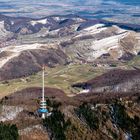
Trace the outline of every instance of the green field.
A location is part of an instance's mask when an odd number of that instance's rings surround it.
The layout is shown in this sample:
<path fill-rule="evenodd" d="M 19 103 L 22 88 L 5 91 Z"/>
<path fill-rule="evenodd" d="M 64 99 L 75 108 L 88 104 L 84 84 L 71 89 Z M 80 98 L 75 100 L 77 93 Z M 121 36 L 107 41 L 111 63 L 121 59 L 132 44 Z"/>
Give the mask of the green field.
<path fill-rule="evenodd" d="M 55 68 L 45 68 L 45 86 L 48 87 L 52 87 L 56 88 L 61 89 L 67 94 L 75 93 L 79 92 L 77 90 L 72 88 L 71 85 L 78 82 L 83 82 L 93 78 L 103 73 L 104 73 L 105 70 L 99 68 L 95 68 L 92 66 L 88 64 L 81 64 L 83 65 L 77 64 L 71 64 L 73 65 L 62 66 L 58 66 Z M 25 88 L 32 87 L 41 87 L 42 81 L 41 72 L 40 72 L 36 74 L 25 78 L 23 78 L 1 82 L 0 85 L 0 98 L 1 98 L 14 92 L 21 90 Z"/>

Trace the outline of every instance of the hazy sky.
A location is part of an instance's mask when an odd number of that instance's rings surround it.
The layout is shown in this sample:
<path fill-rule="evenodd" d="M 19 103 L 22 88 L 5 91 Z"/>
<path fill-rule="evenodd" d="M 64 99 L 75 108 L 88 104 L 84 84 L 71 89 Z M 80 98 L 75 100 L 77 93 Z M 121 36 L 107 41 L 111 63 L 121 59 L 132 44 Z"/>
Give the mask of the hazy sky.
<path fill-rule="evenodd" d="M 140 16 L 140 0 L 0 0 L 0 13 L 12 16 L 19 16 L 38 17 L 42 17 L 50 15 L 57 15 L 76 14 L 89 18 L 95 17 L 96 18 L 100 18 L 118 20 L 125 19 L 132 22 L 132 21 L 136 23 L 137 21 L 139 24 Z"/>

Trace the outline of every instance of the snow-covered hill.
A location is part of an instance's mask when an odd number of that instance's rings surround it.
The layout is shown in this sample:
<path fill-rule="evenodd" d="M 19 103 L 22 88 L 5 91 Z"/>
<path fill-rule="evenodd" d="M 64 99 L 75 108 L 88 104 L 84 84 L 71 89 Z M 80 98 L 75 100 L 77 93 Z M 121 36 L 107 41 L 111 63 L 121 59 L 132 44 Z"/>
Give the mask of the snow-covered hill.
<path fill-rule="evenodd" d="M 34 65 L 43 63 L 48 64 L 50 58 L 45 55 L 43 57 L 43 61 L 40 61 L 41 54 L 40 52 L 44 51 L 45 53 L 51 56 L 51 63 L 60 64 L 65 64 L 67 57 L 69 62 L 89 62 L 94 64 L 97 60 L 101 62 L 106 61 L 107 65 L 111 61 L 127 61 L 138 55 L 140 51 L 140 36 L 139 32 L 134 31 L 139 30 L 139 26 L 131 25 L 127 25 L 119 23 L 113 23 L 102 20 L 90 20 L 86 19 L 76 16 L 56 16 L 48 17 L 40 19 L 20 18 L 15 18 L 4 16 L 0 16 L 0 33 L 1 31 L 0 40 L 1 40 L 0 45 L 0 75 L 3 75 L 3 71 L 8 70 L 7 72 L 13 71 L 14 65 L 16 64 L 18 69 L 18 62 L 22 60 L 22 64 L 24 64 L 24 67 L 28 67 L 30 62 Z M 39 70 L 38 68 L 32 71 L 32 72 L 36 72 Z M 26 75 L 31 74 L 31 72 L 23 73 Z M 18 77 L 23 76 L 23 74 L 18 74 L 17 73 Z M 37 55 L 32 54 L 36 51 Z M 31 59 L 27 59 L 30 55 Z M 65 59 L 62 63 L 61 59 Z M 57 60 L 61 60 L 59 63 Z M 4 79 L 1 76 L 0 79 Z M 51 50 L 55 50 L 54 52 Z"/>

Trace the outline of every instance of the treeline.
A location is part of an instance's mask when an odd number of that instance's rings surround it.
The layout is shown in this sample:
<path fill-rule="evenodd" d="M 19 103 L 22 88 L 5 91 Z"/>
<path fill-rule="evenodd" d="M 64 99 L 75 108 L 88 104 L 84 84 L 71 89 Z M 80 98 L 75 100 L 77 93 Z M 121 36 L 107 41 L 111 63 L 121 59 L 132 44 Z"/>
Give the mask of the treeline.
<path fill-rule="evenodd" d="M 17 127 L 16 126 L 16 125 L 5 124 L 2 122 L 0 122 L 0 140 L 18 140 L 19 136 Z"/>

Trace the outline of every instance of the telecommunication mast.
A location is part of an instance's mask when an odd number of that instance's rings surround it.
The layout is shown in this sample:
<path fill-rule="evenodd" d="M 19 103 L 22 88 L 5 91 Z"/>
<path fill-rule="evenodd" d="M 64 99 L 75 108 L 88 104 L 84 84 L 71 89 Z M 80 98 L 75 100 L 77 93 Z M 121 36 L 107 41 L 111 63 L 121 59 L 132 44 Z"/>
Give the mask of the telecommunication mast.
<path fill-rule="evenodd" d="M 44 84 L 44 71 L 45 67 L 43 65 L 42 72 L 42 97 L 40 103 L 40 107 L 39 111 L 41 114 L 42 119 L 45 119 L 46 115 L 47 117 L 48 111 L 47 106 L 44 93 L 45 93 Z"/>

